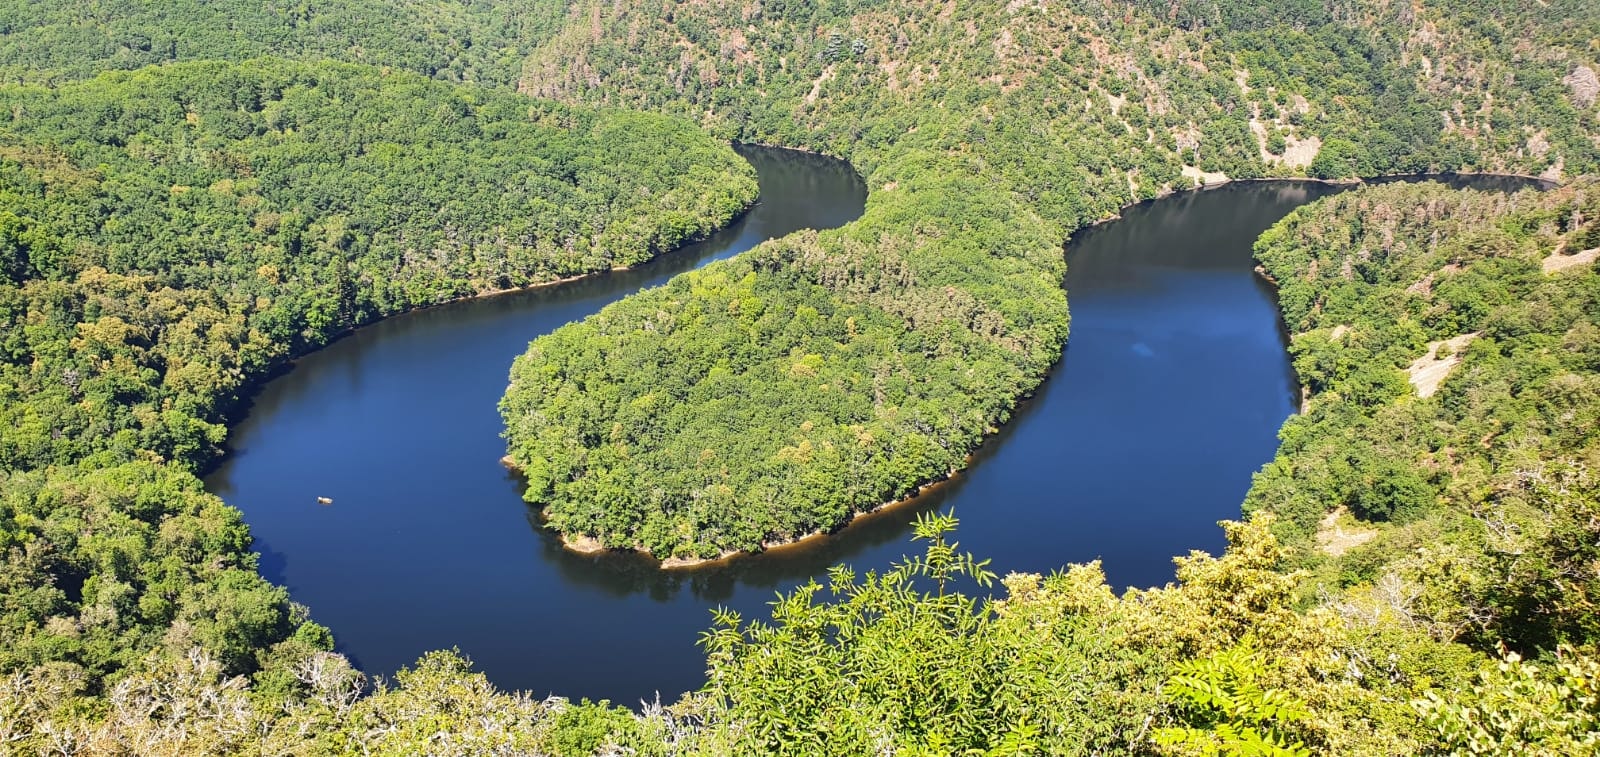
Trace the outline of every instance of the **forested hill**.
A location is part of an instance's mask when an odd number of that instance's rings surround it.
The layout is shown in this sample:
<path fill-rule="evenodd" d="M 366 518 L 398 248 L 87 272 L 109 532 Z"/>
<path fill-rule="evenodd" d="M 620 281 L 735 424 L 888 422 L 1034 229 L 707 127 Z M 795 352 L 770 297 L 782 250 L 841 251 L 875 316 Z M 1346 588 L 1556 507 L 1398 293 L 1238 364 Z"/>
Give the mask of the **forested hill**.
<path fill-rule="evenodd" d="M 315 2 L 251 2 L 244 0 L 110 0 L 88 3 L 77 0 L 28 0 L 0 6 L 0 83 L 46 82 L 88 77 L 106 70 L 129 70 L 153 64 L 201 60 L 240 60 L 268 55 L 311 60 L 333 59 L 402 68 L 443 80 L 505 85 L 514 81 L 524 56 L 560 27 L 564 3 L 560 0 L 435 1 L 409 0 L 319 0 Z"/>
<path fill-rule="evenodd" d="M 1177 163 L 1238 178 L 1306 171 L 1324 177 L 1455 169 L 1569 176 L 1596 170 L 1597 30 L 1600 8 L 1585 0 L 1552 0 L 1537 9 L 1491 0 L 1352 0 L 1268 3 L 1221 0 L 964 3 L 941 0 L 838 0 L 823 3 L 708 0 L 657 11 L 654 2 L 582 2 L 568 27 L 529 58 L 520 85 L 531 93 L 681 112 L 724 134 L 848 154 L 871 170 L 874 157 L 931 125 L 951 128 L 948 147 L 985 153 L 998 169 L 1015 160 L 1030 161 L 1031 194 L 1047 199 L 1062 191 L 1066 166 L 1082 167 L 1073 189 L 1148 197 L 1177 181 Z M 1017 157 L 996 151 L 993 132 L 1026 126 L 1056 149 Z"/>
<path fill-rule="evenodd" d="M 1245 510 L 1272 512 L 1299 565 L 1314 571 L 1308 590 L 1340 595 L 1352 614 L 1399 617 L 1436 638 L 1458 639 L 1486 648 L 1501 642 L 1523 652 L 1600 641 L 1600 577 L 1595 572 L 1600 505 L 1600 275 L 1600 184 L 1586 179 L 1557 193 L 1461 193 L 1433 185 L 1386 186 L 1330 198 L 1292 214 L 1257 243 L 1257 256 L 1279 283 L 1281 307 L 1293 335 L 1294 366 L 1308 393 L 1306 411 L 1286 422 L 1278 455 L 1256 478 Z"/>
<path fill-rule="evenodd" d="M 955 0 L 448 2 L 10 3 L 0 16 L 0 487 L 0 752 L 84 754 L 1252 754 L 1592 753 L 1600 749 L 1596 592 L 1596 221 L 1597 126 L 1599 7 L 1584 0 L 1330 0 L 1326 2 L 959 2 Z M 1068 334 L 1061 241 L 1128 202 L 1222 176 L 1350 176 L 1433 169 L 1508 170 L 1570 180 L 1569 187 L 1507 199 L 1428 188 L 1366 188 L 1301 211 L 1267 234 L 1257 251 L 1281 289 L 1309 411 L 1286 428 L 1282 454 L 1259 476 L 1225 554 L 1181 557 L 1174 586 L 1117 595 L 1095 565 L 998 579 L 951 543 L 944 516 L 917 525 L 924 552 L 879 575 L 839 568 L 776 602 L 770 623 L 720 613 L 706 637 L 707 688 L 639 712 L 498 692 L 457 655 L 432 652 L 393 681 L 371 688 L 304 609 L 258 575 L 246 525 L 192 475 L 215 452 L 226 410 L 263 370 L 356 324 L 413 306 L 631 261 L 728 219 L 755 191 L 746 165 L 686 121 L 589 108 L 594 103 L 674 112 L 726 136 L 814 148 L 852 158 L 872 190 L 862 219 L 835 232 L 797 234 L 635 297 L 538 341 L 516 365 L 504 405 L 511 449 L 555 526 L 601 543 L 693 558 L 822 529 L 952 471 L 1044 376 Z M 436 80 L 506 81 L 505 59 L 526 50 L 518 85 L 566 106 Z"/>
<path fill-rule="evenodd" d="M 838 231 L 777 241 L 743 258 L 690 274 L 538 341 L 515 368 L 503 407 L 511 457 L 529 476 L 527 495 L 571 541 L 700 559 L 805 537 L 948 475 L 1042 378 L 1067 334 L 1060 245 L 1071 231 L 1137 201 L 1205 181 L 1278 175 L 1345 177 L 1436 170 L 1500 170 L 1560 177 L 1600 168 L 1594 50 L 1600 15 L 1593 3 L 1556 3 L 1549 18 L 1470 3 L 1243 4 L 954 3 L 892 0 L 868 3 L 683 3 L 662 14 L 653 3 L 593 3 L 573 12 L 570 26 L 529 58 L 521 87 L 539 95 L 679 112 L 731 137 L 813 148 L 849 156 L 874 190 L 862 220 Z"/>

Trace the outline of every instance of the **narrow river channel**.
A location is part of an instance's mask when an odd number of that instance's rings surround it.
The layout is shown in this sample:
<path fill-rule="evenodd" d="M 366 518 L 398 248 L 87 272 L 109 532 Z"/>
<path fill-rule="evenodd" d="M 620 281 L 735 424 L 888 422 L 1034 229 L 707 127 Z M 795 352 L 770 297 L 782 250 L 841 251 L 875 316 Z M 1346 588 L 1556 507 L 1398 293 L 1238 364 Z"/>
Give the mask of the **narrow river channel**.
<path fill-rule="evenodd" d="M 1277 428 L 1293 409 L 1295 389 L 1271 292 L 1252 272 L 1251 243 L 1261 231 L 1294 208 L 1338 189 L 1315 183 L 1258 183 L 1187 193 L 1128 209 L 1120 220 L 1083 231 L 1068 246 L 1072 342 L 1046 384 L 979 453 L 969 470 L 914 505 L 872 518 L 803 548 L 691 572 L 662 573 L 646 560 L 625 556 L 580 556 L 564 551 L 520 499 L 517 479 L 497 463 L 504 450 L 496 408 L 512 360 L 533 338 L 679 273 L 798 229 L 838 227 L 861 214 L 866 190 L 848 164 L 800 153 L 741 146 L 761 177 L 762 203 L 726 231 L 644 266 L 562 285 L 421 311 L 380 322 L 307 357 L 264 388 L 229 438 L 232 455 L 207 478 L 208 487 L 245 513 L 267 578 L 287 586 L 363 670 L 387 676 L 431 649 L 458 647 L 500 686 L 632 704 L 657 694 L 666 702 L 703 682 L 703 658 L 695 643 L 716 604 L 764 618 L 767 601 L 838 562 L 879 569 L 911 550 L 907 525 L 917 512 L 952 506 L 962 522 L 957 538 L 1000 571 L 1042 571 L 1100 558 L 1115 587 L 1160 585 L 1172 579 L 1172 556 L 1223 546 L 1217 520 L 1236 516 L 1252 472 L 1273 456 Z"/>

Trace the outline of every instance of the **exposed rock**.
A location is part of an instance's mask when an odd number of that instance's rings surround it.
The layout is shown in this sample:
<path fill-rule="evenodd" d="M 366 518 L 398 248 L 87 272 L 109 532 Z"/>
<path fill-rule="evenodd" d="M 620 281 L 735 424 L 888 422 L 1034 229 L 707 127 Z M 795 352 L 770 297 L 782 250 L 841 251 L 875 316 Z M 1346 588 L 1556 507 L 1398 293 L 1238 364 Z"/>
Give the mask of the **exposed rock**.
<path fill-rule="evenodd" d="M 1543 158 L 1548 152 L 1550 145 L 1544 133 L 1540 131 L 1531 135 L 1526 142 L 1526 148 L 1529 153 L 1535 157 Z"/>
<path fill-rule="evenodd" d="M 1461 352 L 1480 334 L 1474 331 L 1448 340 L 1432 342 L 1428 346 L 1428 352 L 1409 366 L 1407 370 L 1410 383 L 1414 386 L 1419 397 L 1426 398 L 1436 393 L 1440 385 L 1457 364 L 1462 362 Z M 1448 346 L 1450 350 L 1449 356 L 1441 358 L 1438 354 L 1441 346 Z"/>
<path fill-rule="evenodd" d="M 596 554 L 608 551 L 604 544 L 599 540 L 593 537 L 585 535 L 574 535 L 562 534 L 562 540 L 564 547 L 571 551 L 581 554 Z"/>
<path fill-rule="evenodd" d="M 1377 535 L 1376 530 L 1362 528 L 1356 523 L 1341 524 L 1341 521 L 1347 520 L 1348 510 L 1341 506 L 1329 513 L 1320 523 L 1315 537 L 1320 549 L 1327 555 L 1337 557 L 1351 549 L 1374 539 Z"/>
<path fill-rule="evenodd" d="M 1564 158 L 1558 156 L 1556 161 L 1539 174 L 1539 179 L 1550 182 L 1560 182 L 1564 169 Z"/>
<path fill-rule="evenodd" d="M 1579 65 L 1568 75 L 1563 79 L 1563 83 L 1567 85 L 1571 91 L 1573 99 L 1580 107 L 1585 108 L 1593 106 L 1596 100 L 1600 95 L 1600 78 L 1593 69 L 1585 65 Z"/>
<path fill-rule="evenodd" d="M 1594 248 L 1574 254 L 1568 255 L 1555 252 L 1543 259 L 1541 267 L 1544 273 L 1549 274 L 1594 262 L 1600 258 L 1600 248 Z"/>
<path fill-rule="evenodd" d="M 1301 140 L 1291 135 L 1286 138 L 1286 146 L 1282 159 L 1284 164 L 1292 167 L 1301 168 L 1308 167 L 1315 159 L 1320 150 L 1322 143 L 1319 137 L 1313 135 Z"/>
<path fill-rule="evenodd" d="M 1182 175 L 1189 179 L 1197 186 L 1202 186 L 1222 184 L 1231 181 L 1225 173 L 1219 172 L 1205 172 L 1193 166 L 1184 165 L 1181 170 Z"/>

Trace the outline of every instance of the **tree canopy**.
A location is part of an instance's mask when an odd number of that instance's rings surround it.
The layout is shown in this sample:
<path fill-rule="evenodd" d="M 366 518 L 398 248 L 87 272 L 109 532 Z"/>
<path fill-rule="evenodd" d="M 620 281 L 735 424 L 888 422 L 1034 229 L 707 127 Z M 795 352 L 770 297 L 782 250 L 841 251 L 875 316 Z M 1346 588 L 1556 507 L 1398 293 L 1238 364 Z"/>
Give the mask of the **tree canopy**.
<path fill-rule="evenodd" d="M 753 199 L 750 170 L 707 133 L 848 156 L 872 190 L 862 219 L 836 231 L 793 235 L 617 304 L 531 344 L 502 403 L 510 450 L 555 528 L 608 545 L 694 558 L 805 535 L 949 474 L 1044 376 L 1068 334 L 1062 240 L 1126 204 L 1219 179 L 1487 169 L 1567 179 L 1600 169 L 1600 5 L 1551 0 L 1536 11 L 1497 1 L 951 3 L 936 0 L 455 2 L 49 2 L 0 8 L 0 743 L 6 750 L 79 754 L 237 753 L 538 754 L 1370 754 L 1592 752 L 1596 730 L 1596 458 L 1600 218 L 1594 181 L 1508 197 L 1417 187 L 1364 188 L 1301 210 L 1263 236 L 1256 253 L 1279 289 L 1308 408 L 1284 427 L 1282 452 L 1257 478 L 1224 554 L 1182 556 L 1173 586 L 1116 594 L 1095 565 L 999 578 L 952 541 L 953 518 L 931 517 L 915 529 L 925 551 L 878 575 L 838 569 L 777 599 L 766 621 L 719 613 L 705 639 L 709 685 L 677 702 L 626 709 L 500 692 L 456 653 L 430 652 L 392 681 L 373 684 L 335 653 L 330 632 L 256 572 L 246 524 L 193 476 L 214 455 L 240 393 L 281 362 L 376 317 L 451 299 L 636 262 L 727 221 Z"/>
<path fill-rule="evenodd" d="M 131 70 L 154 64 L 203 60 L 242 60 L 265 56 L 310 60 L 333 59 L 406 69 L 439 80 L 504 85 L 515 80 L 522 58 L 562 26 L 565 4 L 556 0 L 467 1 L 373 0 L 321 0 L 317 2 L 246 2 L 238 0 L 113 0 L 88 4 L 71 0 L 33 0 L 0 8 L 0 82 L 49 82 L 88 77 L 107 70 Z"/>

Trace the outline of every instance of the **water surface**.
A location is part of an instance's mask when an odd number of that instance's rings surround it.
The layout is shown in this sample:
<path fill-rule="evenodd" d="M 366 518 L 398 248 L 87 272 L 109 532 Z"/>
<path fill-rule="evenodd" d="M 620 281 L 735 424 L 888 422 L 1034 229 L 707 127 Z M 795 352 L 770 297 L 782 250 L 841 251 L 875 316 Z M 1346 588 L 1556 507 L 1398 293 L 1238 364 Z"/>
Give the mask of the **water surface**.
<path fill-rule="evenodd" d="M 245 512 L 264 571 L 333 630 L 342 650 L 367 672 L 386 676 L 430 649 L 458 647 L 500 686 L 634 704 L 659 692 L 666 701 L 703 682 L 703 657 L 694 644 L 719 603 L 764 618 L 767 601 L 838 562 L 880 569 L 910 550 L 907 522 L 920 511 L 953 507 L 963 522 L 957 538 L 999 570 L 1047 572 L 1069 563 L 1100 559 L 1114 587 L 1159 585 L 1172 580 L 1171 556 L 1224 546 L 1216 520 L 1236 516 L 1252 472 L 1273 456 L 1279 426 L 1292 410 L 1296 391 L 1270 289 L 1252 273 L 1251 242 L 1292 208 L 1337 190 L 1314 182 L 1244 184 L 1184 194 L 1128 209 L 1122 219 L 1084 231 L 1068 245 L 1072 341 L 1048 381 L 956 479 L 915 503 L 801 548 L 693 572 L 661 573 L 645 558 L 569 554 L 520 500 L 517 480 L 497 463 L 504 450 L 496 408 L 512 360 L 533 338 L 677 273 L 800 228 L 832 228 L 860 215 L 866 191 L 843 163 L 796 153 L 741 147 L 761 175 L 762 203 L 729 230 L 637 269 L 553 287 L 422 311 L 378 323 L 301 360 L 292 371 L 267 385 L 229 440 L 235 453 L 206 480 L 210 489 Z"/>

